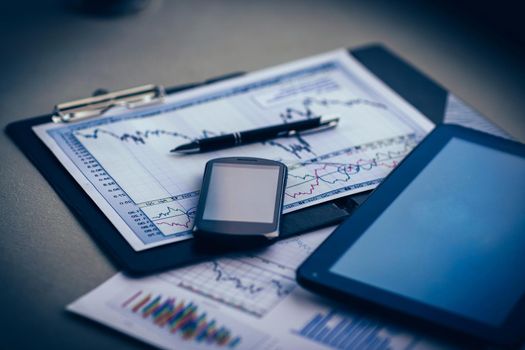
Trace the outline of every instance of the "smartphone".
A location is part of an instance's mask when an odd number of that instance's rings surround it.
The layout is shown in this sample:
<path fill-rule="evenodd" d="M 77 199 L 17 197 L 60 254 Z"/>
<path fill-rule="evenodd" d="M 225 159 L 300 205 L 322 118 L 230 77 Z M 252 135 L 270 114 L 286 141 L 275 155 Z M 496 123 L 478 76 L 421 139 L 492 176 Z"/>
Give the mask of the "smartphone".
<path fill-rule="evenodd" d="M 227 238 L 239 238 L 244 241 L 251 238 L 271 240 L 278 237 L 287 176 L 287 167 L 283 163 L 266 159 L 246 157 L 230 157 L 215 159 L 208 161 L 205 168 L 203 181 L 196 216 L 194 228 L 194 238 L 202 237 L 222 239 Z"/>

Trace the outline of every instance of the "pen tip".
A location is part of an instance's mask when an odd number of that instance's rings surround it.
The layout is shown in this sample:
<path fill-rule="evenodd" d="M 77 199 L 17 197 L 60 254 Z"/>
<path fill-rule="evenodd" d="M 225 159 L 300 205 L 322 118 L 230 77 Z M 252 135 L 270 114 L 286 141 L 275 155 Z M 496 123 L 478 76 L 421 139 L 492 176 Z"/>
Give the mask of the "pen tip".
<path fill-rule="evenodd" d="M 198 148 L 198 144 L 192 143 L 188 143 L 190 144 L 185 144 L 178 146 L 170 151 L 170 153 L 192 153 L 198 151 L 199 147 Z"/>

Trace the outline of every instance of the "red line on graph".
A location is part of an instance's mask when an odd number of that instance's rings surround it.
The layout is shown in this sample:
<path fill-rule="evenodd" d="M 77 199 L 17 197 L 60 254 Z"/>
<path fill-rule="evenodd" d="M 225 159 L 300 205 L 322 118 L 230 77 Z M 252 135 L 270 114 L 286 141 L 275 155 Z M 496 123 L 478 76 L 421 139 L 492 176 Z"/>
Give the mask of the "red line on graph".
<path fill-rule="evenodd" d="M 376 159 L 366 159 L 360 158 L 353 164 L 348 164 L 346 167 L 345 172 L 347 176 L 354 175 L 360 171 L 360 169 L 366 170 L 370 170 L 375 167 L 383 166 L 391 169 L 397 167 L 398 162 L 393 159 L 391 164 L 384 162 L 378 163 Z M 314 191 L 320 184 L 320 178 L 323 176 L 318 173 L 321 170 L 326 170 L 327 165 L 326 163 L 323 167 L 315 169 L 313 177 L 315 178 L 315 182 L 309 185 L 309 189 L 305 191 L 296 192 L 292 194 L 288 193 L 284 193 L 288 196 L 295 199 L 299 196 L 304 195 L 311 195 Z M 348 179 L 336 179 L 333 183 L 341 181 L 348 181 Z M 355 171 L 353 175 L 351 171 Z"/>
<path fill-rule="evenodd" d="M 127 306 L 127 305 L 141 294 L 142 294 L 142 291 L 138 291 L 121 305 L 123 308 Z"/>
<path fill-rule="evenodd" d="M 316 186 L 319 186 L 320 182 L 319 183 L 320 176 L 318 175 L 318 171 L 321 170 L 325 169 L 327 165 L 325 164 L 322 168 L 316 169 L 314 171 L 315 178 L 316 180 L 314 184 L 310 184 L 310 188 L 308 191 L 304 192 L 297 192 L 293 194 L 285 193 L 286 195 L 290 197 L 295 198 L 300 195 L 305 195 L 312 194 Z"/>
<path fill-rule="evenodd" d="M 381 166 L 379 165 L 393 169 L 394 168 L 398 165 L 398 162 L 396 161 L 392 161 L 392 164 L 388 164 L 384 162 L 380 163 L 378 163 L 378 166 Z"/>
<path fill-rule="evenodd" d="M 175 222 L 170 222 L 172 223 L 162 221 L 160 222 L 156 222 L 157 225 L 167 225 L 172 227 L 174 226 L 178 226 L 188 228 L 190 227 L 191 219 L 187 218 L 189 219 L 183 224 Z"/>

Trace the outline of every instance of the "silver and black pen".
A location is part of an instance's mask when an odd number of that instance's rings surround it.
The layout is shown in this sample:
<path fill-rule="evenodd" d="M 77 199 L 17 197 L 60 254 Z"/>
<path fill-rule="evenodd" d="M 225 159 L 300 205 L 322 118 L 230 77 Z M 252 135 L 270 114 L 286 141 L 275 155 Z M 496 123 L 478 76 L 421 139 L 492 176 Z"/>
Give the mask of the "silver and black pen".
<path fill-rule="evenodd" d="M 322 116 L 294 122 L 280 124 L 261 128 L 243 131 L 212 137 L 196 140 L 190 143 L 180 145 L 169 152 L 184 153 L 195 153 L 213 151 L 251 143 L 260 142 L 280 137 L 292 136 L 296 134 L 308 134 L 333 128 L 337 126 L 340 118 L 334 117 L 331 118 Z"/>

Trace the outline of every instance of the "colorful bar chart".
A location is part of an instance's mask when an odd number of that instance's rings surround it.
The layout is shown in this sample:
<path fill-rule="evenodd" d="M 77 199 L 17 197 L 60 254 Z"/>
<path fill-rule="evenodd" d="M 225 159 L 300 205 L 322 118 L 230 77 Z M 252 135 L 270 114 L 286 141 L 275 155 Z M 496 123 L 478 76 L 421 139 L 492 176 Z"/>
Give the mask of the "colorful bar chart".
<path fill-rule="evenodd" d="M 380 333 L 384 326 L 377 322 L 359 317 L 349 318 L 339 314 L 335 310 L 324 313 L 319 313 L 312 317 L 299 331 L 293 331 L 295 334 L 325 345 L 335 349 L 363 349 L 378 350 L 391 349 L 389 336 L 382 336 Z"/>
<path fill-rule="evenodd" d="M 241 337 L 233 335 L 231 331 L 227 327 L 219 326 L 216 320 L 209 317 L 205 311 L 199 311 L 199 306 L 192 302 L 188 302 L 172 297 L 164 297 L 159 294 L 138 291 L 125 300 L 121 305 L 122 308 L 135 314 L 150 322 L 160 328 L 165 328 L 168 333 L 177 334 L 184 340 L 208 344 L 231 349 L 235 348 L 241 341 Z"/>

